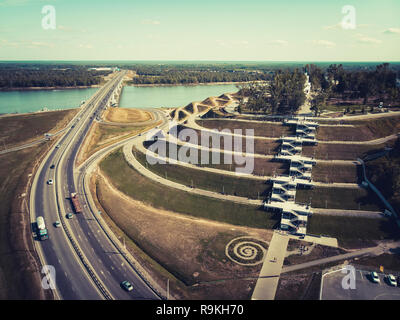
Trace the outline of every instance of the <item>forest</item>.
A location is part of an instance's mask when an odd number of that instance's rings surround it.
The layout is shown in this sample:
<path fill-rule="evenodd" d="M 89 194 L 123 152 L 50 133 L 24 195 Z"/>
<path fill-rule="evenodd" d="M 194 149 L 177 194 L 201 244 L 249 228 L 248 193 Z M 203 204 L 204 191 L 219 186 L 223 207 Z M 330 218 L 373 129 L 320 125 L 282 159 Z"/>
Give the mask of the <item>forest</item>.
<path fill-rule="evenodd" d="M 250 83 L 238 86 L 239 90 L 239 94 L 243 97 L 247 97 L 247 100 L 242 99 L 239 106 L 239 109 L 247 109 L 253 112 L 260 112 L 266 114 L 293 114 L 305 101 L 306 97 L 304 91 L 304 86 L 306 79 L 304 72 L 298 68 L 293 71 L 278 71 L 271 81 L 262 83 Z"/>
<path fill-rule="evenodd" d="M 5 89 L 10 88 L 44 87 L 63 87 L 86 86 L 95 85 L 101 83 L 103 74 L 104 75 L 110 72 L 108 71 L 102 71 L 88 70 L 88 68 L 84 66 L 64 65 L 38 65 L 0 64 L 0 87 Z"/>
<path fill-rule="evenodd" d="M 328 67 L 324 69 L 312 64 L 305 66 L 305 71 L 309 74 L 312 89 L 314 93 L 312 104 L 315 111 L 328 103 L 339 105 L 348 105 L 355 104 L 367 106 L 376 106 L 381 102 L 387 107 L 399 105 L 400 99 L 400 89 L 397 82 L 399 75 L 398 68 L 391 68 L 390 63 L 384 63 L 375 66 L 375 69 L 366 69 L 347 70 L 340 64 L 332 64 Z"/>

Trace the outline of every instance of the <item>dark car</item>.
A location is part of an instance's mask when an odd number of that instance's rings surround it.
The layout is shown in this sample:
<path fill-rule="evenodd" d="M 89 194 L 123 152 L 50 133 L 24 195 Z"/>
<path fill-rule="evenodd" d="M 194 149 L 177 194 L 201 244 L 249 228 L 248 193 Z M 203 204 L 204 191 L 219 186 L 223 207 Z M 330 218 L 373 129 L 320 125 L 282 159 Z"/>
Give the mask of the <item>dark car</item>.
<path fill-rule="evenodd" d="M 53 163 L 50 167 L 50 169 L 54 169 L 55 167 L 55 165 Z"/>
<path fill-rule="evenodd" d="M 121 282 L 121 287 L 127 291 L 128 291 L 128 292 L 133 290 L 133 287 L 129 281 L 126 280 Z"/>

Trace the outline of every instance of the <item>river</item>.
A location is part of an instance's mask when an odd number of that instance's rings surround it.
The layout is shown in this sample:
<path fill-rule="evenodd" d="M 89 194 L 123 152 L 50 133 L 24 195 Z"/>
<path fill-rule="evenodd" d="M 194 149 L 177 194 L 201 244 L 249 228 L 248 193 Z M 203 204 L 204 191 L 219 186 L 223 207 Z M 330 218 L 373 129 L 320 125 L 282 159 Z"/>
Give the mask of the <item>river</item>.
<path fill-rule="evenodd" d="M 200 101 L 210 96 L 218 96 L 224 93 L 236 92 L 238 88 L 233 84 L 217 84 L 213 85 L 175 86 L 124 86 L 120 102 L 120 107 L 129 108 L 175 107 L 184 106 L 193 101 Z M 0 113 L 25 113 L 39 111 L 45 108 L 49 110 L 54 110 L 74 108 L 78 107 L 83 100 L 86 100 L 95 93 L 98 88 L 89 88 L 85 89 L 38 90 L 14 91 L 0 91 Z"/>

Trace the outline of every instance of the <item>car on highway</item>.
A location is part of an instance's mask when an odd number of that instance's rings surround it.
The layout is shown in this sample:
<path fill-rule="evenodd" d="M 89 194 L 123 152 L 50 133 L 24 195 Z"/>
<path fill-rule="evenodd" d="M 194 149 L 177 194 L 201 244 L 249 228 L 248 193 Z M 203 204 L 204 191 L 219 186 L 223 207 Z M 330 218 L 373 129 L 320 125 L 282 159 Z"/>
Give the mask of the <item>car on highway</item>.
<path fill-rule="evenodd" d="M 55 165 L 53 163 L 50 167 L 50 169 L 54 169 L 55 167 Z"/>
<path fill-rule="evenodd" d="M 51 179 L 50 178 L 47 182 L 48 185 L 53 185 L 53 180 Z"/>
<path fill-rule="evenodd" d="M 55 227 L 57 228 L 61 227 L 61 225 L 60 221 L 55 221 L 54 224 Z"/>
<path fill-rule="evenodd" d="M 66 218 L 68 219 L 72 219 L 73 218 L 73 214 L 71 213 L 67 213 Z"/>
<path fill-rule="evenodd" d="M 56 149 L 60 148 L 60 144 L 58 144 L 57 146 L 56 144 Z"/>
<path fill-rule="evenodd" d="M 393 286 L 397 286 L 397 282 L 395 277 L 391 274 L 390 273 L 387 277 L 387 282 L 388 280 L 389 285 Z"/>
<path fill-rule="evenodd" d="M 133 287 L 129 281 L 126 280 L 121 282 L 121 287 L 125 290 L 129 292 L 133 290 Z"/>
<path fill-rule="evenodd" d="M 377 272 L 374 271 L 370 273 L 371 281 L 375 283 L 380 283 L 380 279 L 377 273 Z"/>

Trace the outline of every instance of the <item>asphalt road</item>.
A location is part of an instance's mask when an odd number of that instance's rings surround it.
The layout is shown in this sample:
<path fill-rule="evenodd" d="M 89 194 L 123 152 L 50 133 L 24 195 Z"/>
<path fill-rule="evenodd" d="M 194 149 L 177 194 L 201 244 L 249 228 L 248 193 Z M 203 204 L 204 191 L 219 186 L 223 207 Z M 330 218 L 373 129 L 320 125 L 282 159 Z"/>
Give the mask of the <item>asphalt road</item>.
<path fill-rule="evenodd" d="M 37 216 L 43 216 L 49 231 L 49 240 L 35 242 L 39 255 L 44 263 L 54 266 L 56 271 L 56 289 L 54 292 L 59 299 L 159 299 L 158 295 L 148 286 L 109 239 L 96 220 L 90 211 L 80 188 L 77 183 L 77 172 L 74 167 L 74 161 L 80 146 L 94 119 L 104 108 L 110 95 L 123 77 L 122 72 L 103 87 L 90 99 L 86 103 L 73 121 L 76 125 L 64 134 L 59 141 L 60 148 L 50 150 L 35 176 L 31 193 L 31 220 L 33 224 Z M 74 214 L 73 219 L 65 219 L 66 213 L 73 212 L 69 198 L 71 192 L 78 192 L 83 210 L 83 214 Z M 128 293 L 121 288 L 119 283 L 124 280 L 129 280 L 135 289 Z M 63 228 L 55 228 L 52 224 L 58 219 L 63 223 Z M 54 185 L 45 184 L 48 179 L 54 179 Z M 51 164 L 55 164 L 55 169 L 50 169 Z"/>

